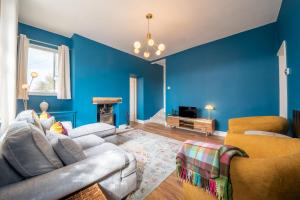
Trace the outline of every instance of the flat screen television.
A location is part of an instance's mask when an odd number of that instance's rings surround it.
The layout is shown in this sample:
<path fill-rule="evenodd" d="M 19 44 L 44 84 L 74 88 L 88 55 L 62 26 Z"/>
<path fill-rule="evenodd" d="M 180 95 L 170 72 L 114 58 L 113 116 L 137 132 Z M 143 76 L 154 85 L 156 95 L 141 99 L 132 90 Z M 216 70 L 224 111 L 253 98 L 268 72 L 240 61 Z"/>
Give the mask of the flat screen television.
<path fill-rule="evenodd" d="M 197 118 L 197 108 L 195 107 L 179 106 L 179 116 L 181 117 L 196 118 Z"/>

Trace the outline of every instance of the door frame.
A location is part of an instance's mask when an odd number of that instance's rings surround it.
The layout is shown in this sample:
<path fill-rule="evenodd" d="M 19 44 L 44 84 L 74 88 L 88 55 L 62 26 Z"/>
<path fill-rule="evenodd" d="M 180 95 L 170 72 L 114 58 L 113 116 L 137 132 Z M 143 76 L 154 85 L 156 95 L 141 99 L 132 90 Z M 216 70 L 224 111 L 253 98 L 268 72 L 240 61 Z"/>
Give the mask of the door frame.
<path fill-rule="evenodd" d="M 279 115 L 283 117 L 287 118 L 288 114 L 288 90 L 287 71 L 287 50 L 286 41 L 283 41 L 279 49 L 277 54 L 278 58 L 279 78 Z"/>
<path fill-rule="evenodd" d="M 130 76 L 129 79 L 129 122 L 131 121 L 136 122 L 137 120 L 137 77 L 135 76 Z M 132 115 L 133 113 L 133 117 Z"/>

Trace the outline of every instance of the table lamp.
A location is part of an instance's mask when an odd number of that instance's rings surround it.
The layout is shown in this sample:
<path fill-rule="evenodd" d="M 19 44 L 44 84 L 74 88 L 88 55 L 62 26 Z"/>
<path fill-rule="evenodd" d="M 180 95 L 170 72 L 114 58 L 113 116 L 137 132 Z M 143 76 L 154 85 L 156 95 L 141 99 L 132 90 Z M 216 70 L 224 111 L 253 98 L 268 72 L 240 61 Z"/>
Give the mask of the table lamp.
<path fill-rule="evenodd" d="M 208 103 L 205 107 L 205 108 L 208 112 L 208 119 L 211 119 L 211 111 L 215 109 L 215 107 L 213 105 L 209 104 Z"/>
<path fill-rule="evenodd" d="M 28 91 L 29 91 L 31 86 L 34 79 L 38 77 L 38 73 L 36 72 L 31 72 L 31 80 L 29 86 L 28 84 L 24 84 L 22 85 L 22 89 L 25 90 L 25 94 L 23 98 L 24 110 L 27 110 L 28 108 L 28 99 L 29 101 Z"/>

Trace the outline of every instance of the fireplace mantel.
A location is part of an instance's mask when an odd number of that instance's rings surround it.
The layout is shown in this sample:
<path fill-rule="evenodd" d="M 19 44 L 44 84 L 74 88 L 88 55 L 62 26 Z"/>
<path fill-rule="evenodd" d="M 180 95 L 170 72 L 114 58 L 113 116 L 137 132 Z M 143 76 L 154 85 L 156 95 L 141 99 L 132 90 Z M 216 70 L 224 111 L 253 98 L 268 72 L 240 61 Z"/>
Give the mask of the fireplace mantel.
<path fill-rule="evenodd" d="M 92 103 L 95 104 L 111 104 L 122 103 L 122 98 L 120 97 L 93 97 Z"/>

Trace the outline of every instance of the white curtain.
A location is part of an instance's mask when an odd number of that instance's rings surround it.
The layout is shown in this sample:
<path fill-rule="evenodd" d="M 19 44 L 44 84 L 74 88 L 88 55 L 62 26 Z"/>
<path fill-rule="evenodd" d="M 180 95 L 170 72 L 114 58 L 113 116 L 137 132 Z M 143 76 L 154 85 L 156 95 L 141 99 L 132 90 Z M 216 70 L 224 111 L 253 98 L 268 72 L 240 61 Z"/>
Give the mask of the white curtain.
<path fill-rule="evenodd" d="M 28 93 L 22 87 L 22 85 L 27 84 L 27 74 L 28 56 L 29 40 L 25 35 L 21 34 L 20 33 L 18 48 L 18 54 L 17 61 L 18 59 L 17 66 L 17 98 L 20 99 L 28 99 Z"/>
<path fill-rule="evenodd" d="M 71 95 L 70 76 L 70 69 L 69 52 L 69 48 L 67 47 L 68 46 L 62 45 L 58 47 L 58 71 L 57 90 L 57 98 L 60 99 L 71 99 Z"/>
<path fill-rule="evenodd" d="M 18 0 L 0 0 L 0 110 L 1 132 L 6 129 L 10 122 L 15 118 L 16 110 L 16 72 L 17 36 L 18 9 Z"/>

